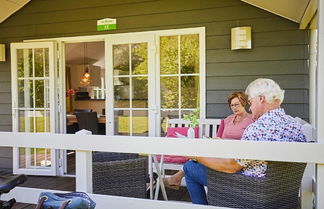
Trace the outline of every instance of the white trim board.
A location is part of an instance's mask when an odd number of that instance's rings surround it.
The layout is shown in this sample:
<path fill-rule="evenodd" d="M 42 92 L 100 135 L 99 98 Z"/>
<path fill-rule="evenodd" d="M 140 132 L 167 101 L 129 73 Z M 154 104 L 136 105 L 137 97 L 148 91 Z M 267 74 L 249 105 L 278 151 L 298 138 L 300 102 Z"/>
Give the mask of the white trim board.
<path fill-rule="evenodd" d="M 132 153 L 166 154 L 173 155 L 192 156 L 215 157 L 231 158 L 252 159 L 281 161 L 296 162 L 304 162 L 324 164 L 324 143 L 279 142 L 248 141 L 232 140 L 221 140 L 199 139 L 187 140 L 176 138 L 170 138 L 167 140 L 163 137 L 143 137 L 88 135 L 58 134 L 43 134 L 0 132 L 0 146 L 13 147 L 31 147 L 80 150 L 89 151 L 117 152 Z M 184 149 L 179 149 L 180 146 Z"/>

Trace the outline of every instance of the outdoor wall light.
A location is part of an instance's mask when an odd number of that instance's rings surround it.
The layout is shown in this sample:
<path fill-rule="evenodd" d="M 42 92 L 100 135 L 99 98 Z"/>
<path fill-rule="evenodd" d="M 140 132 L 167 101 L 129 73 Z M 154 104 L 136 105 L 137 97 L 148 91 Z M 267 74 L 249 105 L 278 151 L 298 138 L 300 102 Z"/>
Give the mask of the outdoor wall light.
<path fill-rule="evenodd" d="M 236 27 L 231 29 L 231 50 L 244 49 L 250 49 L 252 48 L 251 39 L 251 27 Z"/>
<path fill-rule="evenodd" d="M 5 44 L 0 44 L 0 62 L 5 62 L 6 61 L 5 58 Z"/>

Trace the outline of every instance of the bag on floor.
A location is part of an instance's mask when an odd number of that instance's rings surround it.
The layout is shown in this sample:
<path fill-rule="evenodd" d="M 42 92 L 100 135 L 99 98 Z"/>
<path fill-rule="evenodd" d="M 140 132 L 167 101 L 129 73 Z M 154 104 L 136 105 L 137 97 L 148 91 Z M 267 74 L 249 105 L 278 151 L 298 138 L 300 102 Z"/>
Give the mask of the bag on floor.
<path fill-rule="evenodd" d="M 39 197 L 38 202 L 36 209 L 94 209 L 96 205 L 96 203 L 90 199 L 90 198 L 87 194 L 82 192 L 66 193 L 58 193 L 46 192 L 42 192 Z"/>

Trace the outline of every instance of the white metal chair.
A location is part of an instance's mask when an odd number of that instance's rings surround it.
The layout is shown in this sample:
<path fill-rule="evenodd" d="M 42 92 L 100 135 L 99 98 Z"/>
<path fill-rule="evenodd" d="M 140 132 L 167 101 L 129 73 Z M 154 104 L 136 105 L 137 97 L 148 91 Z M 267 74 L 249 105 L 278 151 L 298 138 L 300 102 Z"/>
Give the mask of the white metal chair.
<path fill-rule="evenodd" d="M 177 171 L 182 169 L 183 164 L 170 163 L 164 162 L 164 155 L 161 155 L 160 161 L 159 163 L 156 157 L 157 156 L 153 156 L 153 161 L 154 166 L 152 166 L 153 170 L 153 171 L 157 172 L 158 176 L 157 182 L 156 184 L 157 186 L 155 192 L 154 199 L 158 198 L 159 189 L 159 185 L 161 185 L 162 193 L 164 197 L 165 201 L 167 198 L 164 185 L 161 177 L 165 177 L 165 170 L 177 170 Z M 199 119 L 199 138 L 203 138 L 203 136 L 212 137 L 210 138 L 215 138 L 217 134 L 217 131 L 221 123 L 221 119 Z M 176 127 L 188 127 L 189 125 L 189 121 L 182 119 L 169 119 L 166 121 L 166 130 L 168 129 L 167 128 Z M 184 178 L 181 183 L 182 186 L 185 186 L 185 183 Z"/>

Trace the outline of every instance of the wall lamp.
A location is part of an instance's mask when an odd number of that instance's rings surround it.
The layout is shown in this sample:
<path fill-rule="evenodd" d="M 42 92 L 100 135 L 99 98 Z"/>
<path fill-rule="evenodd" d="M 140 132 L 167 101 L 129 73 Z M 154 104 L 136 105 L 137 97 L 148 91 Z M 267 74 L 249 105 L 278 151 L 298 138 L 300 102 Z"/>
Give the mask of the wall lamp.
<path fill-rule="evenodd" d="M 231 50 L 246 49 L 250 49 L 252 48 L 251 39 L 251 27 L 236 27 L 231 29 Z"/>

